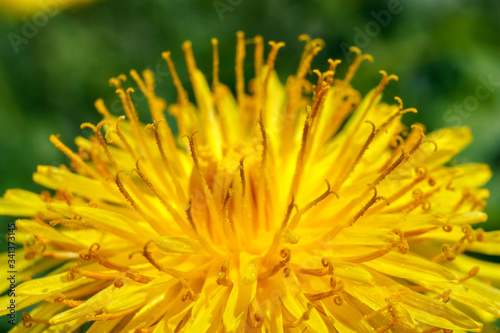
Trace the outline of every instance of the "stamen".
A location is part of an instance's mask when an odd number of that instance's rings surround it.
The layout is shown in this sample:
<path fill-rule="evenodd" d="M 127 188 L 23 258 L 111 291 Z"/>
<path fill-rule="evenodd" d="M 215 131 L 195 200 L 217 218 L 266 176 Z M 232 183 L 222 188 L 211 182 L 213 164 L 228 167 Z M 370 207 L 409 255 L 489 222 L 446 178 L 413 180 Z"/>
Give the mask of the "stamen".
<path fill-rule="evenodd" d="M 283 320 L 283 327 L 290 328 L 295 328 L 297 327 L 305 321 L 306 321 L 309 319 L 310 313 L 314 308 L 314 304 L 310 303 L 307 304 L 307 309 L 300 318 L 299 318 L 292 322 L 291 321 Z"/>
<path fill-rule="evenodd" d="M 384 197 L 380 196 L 377 196 L 377 191 L 375 187 L 373 187 L 374 194 L 372 198 L 365 205 L 353 218 L 347 225 L 347 227 L 354 225 L 355 222 L 364 215 L 371 206 L 375 203 L 380 200 L 382 200 L 386 201 L 386 204 L 389 205 L 389 201 Z"/>
<path fill-rule="evenodd" d="M 33 323 L 37 323 L 41 324 L 50 325 L 50 323 L 48 320 L 44 320 L 40 319 L 32 318 L 30 314 L 26 312 L 23 312 L 22 314 L 22 318 L 23 324 L 25 328 L 31 328 Z"/>
<path fill-rule="evenodd" d="M 43 241 L 38 239 L 34 240 L 35 239 L 28 239 L 23 242 L 23 247 L 26 252 L 24 257 L 26 260 L 30 260 L 34 258 L 37 254 L 43 256 L 45 251 L 46 251 L 46 243 Z M 34 249 L 33 249 L 29 246 L 34 246 Z"/>
<path fill-rule="evenodd" d="M 185 222 L 179 214 L 171 204 L 170 204 L 168 199 L 160 192 L 143 172 L 140 168 L 138 159 L 136 162 L 136 169 L 133 169 L 151 190 L 155 194 L 162 204 L 172 216 L 179 227 L 186 233 L 191 236 L 193 236 L 192 232 L 187 226 Z M 168 233 L 168 231 L 163 224 L 152 219 L 153 227 L 156 230 L 164 230 L 160 234 Z"/>
<path fill-rule="evenodd" d="M 312 121 L 311 114 L 311 107 L 307 105 L 307 114 L 302 133 L 301 147 L 299 153 L 298 153 L 292 186 L 290 190 L 291 193 L 298 193 L 298 189 L 304 166 L 305 160 L 304 162 L 307 147 L 309 132 Z"/>
<path fill-rule="evenodd" d="M 160 271 L 170 275 L 175 278 L 181 280 L 182 283 L 186 283 L 184 279 L 189 273 L 182 272 L 178 270 L 171 268 L 164 267 L 157 259 L 155 259 L 152 253 L 153 252 L 149 250 L 150 245 L 155 242 L 151 240 L 150 239 L 144 246 L 142 254 L 156 269 Z"/>
<path fill-rule="evenodd" d="M 153 218 L 146 214 L 139 206 L 126 189 L 121 180 L 119 175 L 124 172 L 121 169 L 113 178 L 120 192 L 131 206 L 136 211 L 154 228 L 157 233 L 161 235 L 169 232 L 163 227 L 165 226 L 161 224 Z"/>
<path fill-rule="evenodd" d="M 260 314 L 256 312 L 255 311 L 251 304 L 250 304 L 248 308 L 247 322 L 251 327 L 256 328 L 260 328 L 263 326 L 264 322 L 264 320 Z"/>
<path fill-rule="evenodd" d="M 442 227 L 443 231 L 447 232 L 451 232 L 453 229 L 453 227 L 449 220 L 446 220 L 445 224 Z"/>
<path fill-rule="evenodd" d="M 404 233 L 402 230 L 398 229 L 394 229 L 393 232 L 395 234 L 399 236 L 400 238 L 398 245 L 397 243 L 398 250 L 401 254 L 405 254 L 407 253 L 409 249 L 409 245 L 407 241 L 404 237 Z"/>
<path fill-rule="evenodd" d="M 392 251 L 394 245 L 390 244 L 392 245 L 387 245 L 373 252 L 363 255 L 348 257 L 336 258 L 339 260 L 346 261 L 352 263 L 361 263 L 374 260 L 383 256 Z"/>
<path fill-rule="evenodd" d="M 228 239 L 229 247 L 236 251 L 238 251 L 238 244 L 233 228 L 231 227 L 231 223 L 229 219 L 228 203 L 232 196 L 233 190 L 233 182 L 231 181 L 227 192 L 223 201 L 222 210 L 223 219 L 224 227 L 224 231 Z"/>
<path fill-rule="evenodd" d="M 243 202 L 246 195 L 246 184 L 244 166 L 243 161 L 244 163 L 244 158 L 243 156 L 240 160 L 239 166 L 240 176 L 242 187 L 242 195 L 241 193 L 242 200 Z"/>
<path fill-rule="evenodd" d="M 328 275 L 333 276 L 334 274 L 334 269 L 333 264 L 332 264 L 330 259 L 324 257 L 324 258 L 320 259 L 323 266 L 323 268 L 312 269 L 300 268 L 298 269 L 298 273 L 312 275 L 320 277 L 321 276 Z"/>
<path fill-rule="evenodd" d="M 163 51 L 162 56 L 166 61 L 173 79 L 173 83 L 176 88 L 178 97 L 178 103 L 182 106 L 186 106 L 189 102 L 187 93 L 184 89 L 177 73 L 174 65 L 171 59 L 171 53 L 169 50 L 168 52 L 164 52 Z"/>
<path fill-rule="evenodd" d="M 390 197 L 388 198 L 389 202 L 394 202 L 398 199 L 400 198 L 414 187 L 419 183 L 428 177 L 427 172 L 427 168 L 424 166 L 420 166 L 416 168 L 416 172 L 417 178 L 411 183 L 407 185 L 402 188 L 397 192 Z M 383 208 L 383 206 L 379 206 L 373 209 L 378 212 L 379 211 Z M 418 207 L 418 203 L 416 207 L 414 208 Z"/>
<path fill-rule="evenodd" d="M 135 313 L 143 306 L 141 305 L 134 307 L 133 308 L 118 312 L 112 313 L 103 313 L 99 314 L 93 313 L 86 315 L 86 320 L 89 321 L 107 321 L 115 319 L 122 318 L 132 313 Z"/>
<path fill-rule="evenodd" d="M 329 297 L 334 296 L 334 302 L 338 305 L 342 305 L 343 301 L 343 298 L 341 294 L 344 288 L 344 282 L 341 280 L 336 280 L 333 276 L 330 280 L 330 283 L 333 289 L 329 291 L 315 294 L 310 294 L 304 293 L 304 295 L 309 301 L 313 302 L 317 301 L 322 300 Z"/>
<path fill-rule="evenodd" d="M 443 303 L 445 303 L 449 302 L 450 298 L 449 295 L 450 295 L 452 291 L 450 289 L 446 289 L 442 294 L 440 294 L 433 298 L 436 299 L 441 299 Z"/>
<path fill-rule="evenodd" d="M 133 281 L 146 284 L 154 280 L 154 278 L 137 273 L 133 272 L 130 270 L 123 272 L 119 271 L 119 273 L 105 272 L 99 272 L 83 270 L 75 268 L 81 265 L 77 262 L 71 266 L 66 276 L 68 281 L 74 280 L 75 274 L 81 275 L 88 278 L 96 280 L 115 280 L 114 284 L 120 284 L 119 280 L 123 286 L 122 277 L 129 278 Z"/>
<path fill-rule="evenodd" d="M 121 131 L 120 127 L 119 126 L 120 123 L 125 120 L 125 116 L 119 116 L 117 120 L 115 125 L 116 131 L 116 133 L 125 146 L 127 150 L 134 160 L 137 160 L 137 157 L 134 150 L 133 150 L 128 142 L 128 141 Z M 107 142 L 111 143 L 110 137 L 106 134 Z"/>
<path fill-rule="evenodd" d="M 368 120 L 364 122 L 372 126 L 372 130 L 365 143 L 362 147 L 360 151 L 350 166 L 350 167 L 344 169 L 344 173 L 336 179 L 335 189 L 339 190 L 345 181 L 347 180 L 361 160 L 364 154 L 368 149 L 370 144 L 376 136 L 378 132 L 374 123 Z"/>
<path fill-rule="evenodd" d="M 118 165 L 109 151 L 108 147 L 105 141 L 104 140 L 101 130 L 102 126 L 106 123 L 107 125 L 107 120 L 102 120 L 104 121 L 99 122 L 97 126 L 97 127 L 89 123 L 84 123 L 80 125 L 81 129 L 88 127 L 92 129 L 96 136 L 106 155 L 108 159 L 115 169 L 116 170 L 118 170 Z"/>
<path fill-rule="evenodd" d="M 235 72 L 236 74 L 236 91 L 237 99 L 240 110 L 244 110 L 244 97 L 245 93 L 244 70 L 245 46 L 244 33 L 245 32 L 239 31 L 237 33 L 236 60 Z"/>
<path fill-rule="evenodd" d="M 261 170 L 264 170 L 266 165 L 267 153 L 267 140 L 266 131 L 263 120 L 263 114 L 262 110 L 261 110 L 259 118 L 259 125 L 261 133 L 262 139 L 262 149 L 261 166 Z"/>
<path fill-rule="evenodd" d="M 401 302 L 402 298 L 409 292 L 410 288 L 402 288 L 390 294 L 385 300 L 388 304 L 385 306 L 364 317 L 365 322 L 366 321 L 383 312 L 387 311 L 391 318 L 391 321 L 386 325 L 376 330 L 377 333 L 387 332 L 397 323 L 398 319 L 398 314 L 396 309 L 397 305 Z"/>
<path fill-rule="evenodd" d="M 464 203 L 472 196 L 470 190 L 466 188 L 466 189 L 463 190 L 461 198 L 458 202 L 453 209 L 453 212 L 457 212 Z"/>
<path fill-rule="evenodd" d="M 255 44 L 254 57 L 255 79 L 256 83 L 255 88 L 255 95 L 257 96 L 257 100 L 259 101 L 257 105 L 260 110 L 262 101 L 260 100 L 261 96 L 262 88 L 262 73 L 263 57 L 264 51 L 263 40 L 262 36 L 256 36 L 253 40 Z"/>
<path fill-rule="evenodd" d="M 101 99 L 99 99 L 94 102 L 94 105 L 98 112 L 106 119 L 112 118 L 110 113 L 106 107 L 103 100 Z"/>
<path fill-rule="evenodd" d="M 214 92 L 215 90 L 219 84 L 219 58 L 218 45 L 218 41 L 216 38 L 212 38 L 211 41 L 213 48 L 213 88 Z"/>
<path fill-rule="evenodd" d="M 349 50 L 352 52 L 356 53 L 356 57 L 352 64 L 349 67 L 346 75 L 344 79 L 344 83 L 345 81 L 349 85 L 351 81 L 363 60 L 368 60 L 369 62 L 373 62 L 373 58 L 371 55 L 367 54 L 362 54 L 360 49 L 359 48 L 355 46 L 351 46 Z"/>
<path fill-rule="evenodd" d="M 378 72 L 383 76 L 380 82 L 372 95 L 368 104 L 363 112 L 362 116 L 359 119 L 354 128 L 351 132 L 345 143 L 342 147 L 342 149 L 339 156 L 344 156 L 350 147 L 350 143 L 354 141 L 354 138 L 357 134 L 358 130 L 360 127 L 362 122 L 365 121 L 367 115 L 375 101 L 377 97 L 383 90 L 388 83 L 392 80 L 398 80 L 398 77 L 395 75 L 389 75 L 384 71 L 382 70 Z M 354 62 L 349 69 L 350 70 L 355 64 L 360 54 L 360 50 L 355 47 L 350 47 L 358 50 L 358 56 Z M 349 75 L 349 71 L 346 76 Z M 337 189 L 336 187 L 333 188 Z"/>
<path fill-rule="evenodd" d="M 480 268 L 477 266 L 475 266 L 469 271 L 467 275 L 459 279 L 459 281 L 460 283 L 465 281 L 475 276 L 479 273 Z"/>
<path fill-rule="evenodd" d="M 272 256 L 279 246 L 281 242 L 282 236 L 282 234 L 286 227 L 290 218 L 293 208 L 297 208 L 296 204 L 294 202 L 295 199 L 293 195 L 292 196 L 291 201 L 288 206 L 283 220 L 280 227 L 276 232 L 274 236 L 273 241 L 268 251 L 264 257 L 265 258 L 269 259 L 270 256 Z"/>
<path fill-rule="evenodd" d="M 198 159 L 197 154 L 195 149 L 194 140 L 194 135 L 198 133 L 198 131 L 194 131 L 190 136 L 185 135 L 184 137 L 185 137 L 188 139 L 191 156 L 195 167 L 201 175 L 201 170 Z"/>
<path fill-rule="evenodd" d="M 386 169 L 385 169 L 379 177 L 370 185 L 375 186 L 376 186 L 383 180 L 393 171 L 408 158 L 408 156 L 402 148 L 402 152 L 399 158 L 392 164 Z"/>
<path fill-rule="evenodd" d="M 81 168 L 84 173 L 91 178 L 96 179 L 100 178 L 98 174 L 95 170 L 91 168 L 76 154 L 60 141 L 58 137 L 54 135 L 50 135 L 50 140 L 54 145 L 54 146 L 60 150 L 76 165 Z"/>
<path fill-rule="evenodd" d="M 72 308 L 76 307 L 84 303 L 85 303 L 85 301 L 79 300 L 75 300 L 66 298 L 63 294 L 58 294 L 52 299 L 47 299 L 48 301 L 59 304 L 63 304 Z"/>
<path fill-rule="evenodd" d="M 331 72 L 331 75 L 327 76 L 326 83 L 330 87 L 333 82 L 333 78 L 336 71 L 336 67 L 341 63 L 341 60 L 339 59 L 333 60 L 330 58 L 329 57 L 328 61 L 330 65 L 329 68 L 329 72 Z"/>
<path fill-rule="evenodd" d="M 126 116 L 129 120 L 130 124 L 132 128 L 132 133 L 136 142 L 139 147 L 139 150 L 147 159 L 152 160 L 151 155 L 149 150 L 149 146 L 146 142 L 143 131 L 142 127 L 139 121 L 137 110 L 136 110 L 131 98 L 131 92 L 135 92 L 133 88 L 129 88 L 125 91 L 122 89 L 118 89 L 116 92 L 118 95 L 124 108 Z"/>
<path fill-rule="evenodd" d="M 192 215 L 192 198 L 190 198 L 187 206 L 185 211 L 186 211 L 187 220 L 188 220 L 191 226 L 198 236 L 198 239 L 200 243 L 205 249 L 208 253 L 209 253 L 214 257 L 220 259 L 225 257 L 227 256 L 215 248 L 207 241 L 205 237 L 201 235 L 197 228 L 196 224 Z"/>
<path fill-rule="evenodd" d="M 456 257 L 456 255 L 452 249 L 451 245 L 445 244 L 441 247 L 442 253 L 430 259 L 430 261 L 436 262 L 437 263 L 441 263 L 445 261 L 453 261 Z"/>
<path fill-rule="evenodd" d="M 115 88 L 116 89 L 121 89 L 122 87 L 121 83 L 126 81 L 127 79 L 126 75 L 122 74 L 118 75 L 120 76 L 110 78 L 109 80 L 109 84 L 110 86 Z"/>
<path fill-rule="evenodd" d="M 265 279 L 273 276 L 282 268 L 288 266 L 291 259 L 291 253 L 290 249 L 285 247 L 280 252 L 280 254 L 283 259 L 276 264 L 266 271 L 261 273 L 258 275 L 258 279 Z"/>
<path fill-rule="evenodd" d="M 147 99 L 150 113 L 154 121 L 158 121 L 166 118 L 163 113 L 166 108 L 166 102 L 162 98 L 158 98 L 155 93 L 155 79 L 154 74 L 149 70 L 147 69 L 143 71 L 144 82 L 135 70 L 131 70 L 130 73 L 131 76 L 137 84 L 144 95 Z M 173 140 L 173 137 L 170 138 Z"/>
<path fill-rule="evenodd" d="M 301 217 L 308 211 L 325 199 L 331 194 L 334 194 L 339 200 L 339 195 L 335 192 L 330 190 L 331 188 L 329 183 L 325 178 L 325 181 L 327 185 L 327 190 L 322 194 L 318 197 L 299 210 L 292 220 L 292 221 L 289 225 L 289 229 L 293 229 L 297 226 L 299 222 Z"/>
<path fill-rule="evenodd" d="M 311 113 L 311 118 L 314 119 L 316 118 L 323 105 L 327 94 L 330 88 L 330 86 L 324 82 L 322 80 L 321 84 L 317 88 L 317 94 L 314 95 L 313 100 L 313 105 Z M 331 75 L 331 72 L 326 72 L 324 75 L 327 77 Z"/>
<path fill-rule="evenodd" d="M 299 36 L 299 41 L 305 41 L 306 45 L 302 54 L 299 67 L 296 75 L 300 82 L 308 72 L 313 59 L 315 55 L 316 55 L 323 49 L 325 45 L 324 41 L 320 39 L 315 39 L 313 40 L 307 35 L 304 34 Z"/>
<path fill-rule="evenodd" d="M 272 72 L 273 72 L 277 55 L 280 48 L 285 46 L 285 42 L 279 42 L 277 43 L 273 41 L 271 41 L 268 43 L 271 47 L 271 49 L 268 56 L 266 64 L 267 64 L 267 71 L 266 76 L 264 82 L 264 90 L 263 105 L 264 105 L 267 99 L 267 93 L 268 83 Z"/>
<path fill-rule="evenodd" d="M 187 218 L 190 225 L 194 231 L 198 234 L 198 229 L 194 221 L 192 214 L 192 197 L 189 198 L 188 204 L 185 211 L 186 211 Z"/>
<path fill-rule="evenodd" d="M 228 268 L 227 265 L 227 260 L 224 260 L 221 267 L 219 274 L 219 275 L 216 281 L 218 285 L 228 286 L 229 287 L 233 286 L 233 282 L 228 278 L 227 273 Z"/>
<path fill-rule="evenodd" d="M 195 131 L 191 136 L 185 136 L 188 138 L 191 156 L 194 164 L 195 169 L 198 174 L 200 178 L 203 191 L 208 208 L 210 216 L 213 220 L 212 226 L 219 230 L 212 230 L 214 235 L 219 235 L 223 233 L 222 227 L 223 223 L 222 217 L 220 215 L 220 209 L 218 209 L 215 199 L 213 194 L 208 186 L 206 179 L 204 175 L 200 166 L 194 143 L 194 135 L 199 132 Z"/>
<path fill-rule="evenodd" d="M 397 117 L 409 112 L 415 113 L 419 113 L 418 112 L 415 108 L 411 108 L 403 109 L 403 104 L 402 100 L 398 97 L 397 96 L 393 98 L 398 102 L 399 106 L 399 110 L 381 125 L 380 128 L 385 128 Z M 402 142 L 402 137 L 401 140 Z"/>
<path fill-rule="evenodd" d="M 176 193 L 178 197 L 182 202 L 186 202 L 186 198 L 183 190 L 179 180 L 179 176 L 166 156 L 163 146 L 159 131 L 159 124 L 167 121 L 163 119 L 158 121 L 151 125 L 146 126 L 150 128 L 152 127 L 154 132 L 156 143 L 162 159 L 164 165 L 170 175 L 172 181 L 176 189 Z M 162 178 L 163 176 L 163 172 L 157 172 Z"/>

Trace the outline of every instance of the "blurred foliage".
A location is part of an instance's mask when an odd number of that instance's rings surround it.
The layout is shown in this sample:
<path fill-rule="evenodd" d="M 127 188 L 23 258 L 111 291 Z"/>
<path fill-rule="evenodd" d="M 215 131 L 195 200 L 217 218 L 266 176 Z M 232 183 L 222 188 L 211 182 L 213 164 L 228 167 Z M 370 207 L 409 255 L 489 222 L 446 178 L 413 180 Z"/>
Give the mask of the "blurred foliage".
<path fill-rule="evenodd" d="M 490 219 L 483 227 L 489 230 L 500 227 L 500 37 L 500 2 L 495 0 L 443 0 L 329 1 L 199 0 L 156 0 L 134 1 L 104 0 L 91 6 L 67 10 L 57 15 L 38 13 L 37 17 L 27 15 L 19 20 L 5 19 L 0 22 L 0 192 L 13 187 L 41 191 L 30 179 L 38 164 L 60 164 L 66 162 L 65 157 L 47 140 L 50 134 L 60 134 L 63 142 L 70 143 L 78 135 L 90 135 L 87 130 L 79 130 L 82 122 L 98 122 L 100 118 L 92 103 L 101 96 L 113 114 L 123 113 L 107 79 L 134 68 L 138 70 L 150 68 L 158 78 L 157 93 L 171 103 L 177 99 L 166 65 L 161 58 L 161 51 L 170 50 L 185 87 L 189 86 L 181 45 L 184 40 L 192 40 L 198 67 L 211 79 L 211 36 L 219 39 L 221 63 L 221 81 L 234 88 L 235 31 L 243 30 L 247 36 L 262 35 L 266 40 L 285 41 L 286 47 L 280 51 L 277 61 L 277 69 L 283 82 L 288 74 L 295 71 L 303 48 L 297 37 L 303 33 L 326 40 L 326 47 L 315 59 L 313 67 L 326 70 L 328 57 L 343 59 L 338 75 L 343 75 L 351 57 L 344 52 L 345 45 L 359 44 L 364 52 L 374 55 L 374 64 L 364 63 L 352 84 L 364 94 L 379 83 L 381 69 L 399 75 L 400 83 L 390 83 L 385 92 L 385 101 L 394 103 L 393 96 L 401 96 L 406 107 L 416 107 L 420 113 L 405 116 L 406 123 L 421 122 L 430 130 L 459 124 L 469 126 L 476 139 L 457 159 L 457 163 L 480 162 L 491 164 L 494 176 L 486 186 L 492 193 L 487 209 Z M 450 120 L 454 105 L 464 105 L 488 77 L 497 84 L 491 85 L 491 94 L 470 111 Z M 253 74 L 252 65 L 253 49 L 249 47 L 245 71 L 247 79 Z M 382 14 L 397 5 L 398 12 L 384 18 Z M 1 217 L 2 226 L 14 219 Z M 144 100 L 139 107 L 146 108 Z"/>

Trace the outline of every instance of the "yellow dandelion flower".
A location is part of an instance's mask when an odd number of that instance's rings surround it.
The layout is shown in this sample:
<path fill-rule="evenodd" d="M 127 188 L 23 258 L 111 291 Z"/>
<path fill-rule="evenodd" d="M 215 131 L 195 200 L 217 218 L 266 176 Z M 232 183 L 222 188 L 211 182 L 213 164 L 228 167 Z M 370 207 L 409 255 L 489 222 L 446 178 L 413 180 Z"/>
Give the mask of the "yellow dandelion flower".
<path fill-rule="evenodd" d="M 342 80 L 334 74 L 340 60 L 329 60 L 324 72 L 314 69 L 314 83 L 307 79 L 314 56 L 323 48 L 323 41 L 301 36 L 306 45 L 297 70 L 283 85 L 273 67 L 282 43 L 269 42 L 270 50 L 265 58 L 263 37 L 246 39 L 241 32 L 237 34 L 236 69 L 236 97 L 218 80 L 218 40 L 213 39 L 213 88 L 197 68 L 190 41 L 182 44 L 196 104 L 192 103 L 177 74 L 169 52 L 164 53 L 179 99 L 167 108 L 176 121 L 179 136 L 169 127 L 164 113 L 168 104 L 156 95 L 153 72 L 129 73 L 147 99 L 153 122 L 145 126 L 139 120 L 131 94 L 134 89 L 124 87 L 125 75 L 111 79 L 126 114 L 115 118 L 100 99 L 94 104 L 104 118 L 99 124 L 81 124 L 95 133 L 89 138 L 77 137 L 78 151 L 72 151 L 55 136 L 49 138 L 71 161 L 70 167 L 39 166 L 33 180 L 53 191 L 37 194 L 18 189 L 9 190 L 0 202 L 0 213 L 26 217 L 17 221 L 16 241 L 24 243 L 18 254 L 17 281 L 25 281 L 15 288 L 15 310 L 38 304 L 12 332 L 23 331 L 25 326 L 39 333 L 52 324 L 53 330 L 71 332 L 91 321 L 88 332 L 394 332 L 479 331 L 500 316 L 499 266 L 468 255 L 464 251 L 500 255 L 499 234 L 471 227 L 487 219 L 483 209 L 489 191 L 480 188 L 490 177 L 489 167 L 483 164 L 447 165 L 450 160 L 472 140 L 468 128 L 449 128 L 427 134 L 420 123 L 407 128 L 399 121 L 404 113 L 417 111 L 405 108 L 398 97 L 393 105 L 380 101 L 385 86 L 398 77 L 381 71 L 382 81 L 364 97 L 350 84 L 362 61 L 373 59 L 353 46 L 356 57 Z M 245 88 L 244 63 L 248 44 L 253 44 L 254 77 Z M 12 297 L 0 297 L 1 314 L 9 314 Z M 9 288 L 8 281 L 1 280 L 2 291 Z M 49 269 L 49 275 L 34 278 Z"/>

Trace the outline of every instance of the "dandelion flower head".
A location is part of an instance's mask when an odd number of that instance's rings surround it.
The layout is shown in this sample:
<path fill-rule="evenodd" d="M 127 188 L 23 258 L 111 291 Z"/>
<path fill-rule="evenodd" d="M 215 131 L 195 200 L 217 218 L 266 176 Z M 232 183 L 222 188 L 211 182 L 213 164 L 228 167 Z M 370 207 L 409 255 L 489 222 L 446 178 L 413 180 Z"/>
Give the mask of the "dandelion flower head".
<path fill-rule="evenodd" d="M 219 80 L 218 41 L 213 39 L 213 78 L 210 84 L 197 68 L 190 41 L 182 44 L 194 98 L 189 98 L 168 52 L 163 53 L 177 91 L 177 102 L 169 104 L 155 93 L 155 78 L 151 71 L 129 73 L 137 88 L 146 96 L 152 120 L 147 126 L 140 122 L 125 74 L 109 80 L 122 104 L 125 116 L 112 116 L 101 99 L 94 104 L 104 119 L 97 124 L 82 123 L 95 134 L 76 138 L 77 150 L 72 150 L 54 135 L 49 140 L 71 160 L 70 166 L 39 166 L 33 180 L 49 189 L 38 194 L 18 189 L 9 190 L 0 201 L 1 214 L 24 217 L 17 221 L 17 238 L 24 246 L 19 250 L 18 279 L 25 281 L 16 288 L 16 307 L 20 309 L 38 304 L 12 332 L 28 329 L 39 332 L 49 328 L 72 331 L 87 324 L 88 332 L 394 332 L 479 331 L 500 316 L 499 265 L 474 258 L 470 252 L 499 255 L 499 232 L 487 232 L 473 226 L 487 220 L 483 209 L 489 191 L 481 188 L 491 175 L 485 164 L 454 165 L 448 162 L 472 140 L 468 128 L 447 128 L 426 134 L 423 125 L 403 126 L 401 116 L 416 109 L 406 108 L 398 97 L 389 105 L 380 100 L 385 86 L 399 77 L 381 71 L 381 81 L 364 97 L 350 84 L 362 62 L 374 59 L 353 46 L 356 56 L 342 79 L 334 73 L 341 60 L 329 60 L 322 70 L 311 68 L 314 56 L 324 47 L 323 40 L 300 37 L 306 44 L 296 72 L 283 83 L 273 68 L 282 43 L 270 42 L 268 51 L 261 36 L 247 39 L 242 32 L 237 33 L 235 94 Z M 244 62 L 253 61 L 252 80 L 245 84 Z M 1 314 L 8 313 L 9 298 L 0 298 Z M 170 128 L 167 113 L 175 119 L 175 131 Z M 8 290 L 7 281 L 0 282 L 2 289 Z"/>

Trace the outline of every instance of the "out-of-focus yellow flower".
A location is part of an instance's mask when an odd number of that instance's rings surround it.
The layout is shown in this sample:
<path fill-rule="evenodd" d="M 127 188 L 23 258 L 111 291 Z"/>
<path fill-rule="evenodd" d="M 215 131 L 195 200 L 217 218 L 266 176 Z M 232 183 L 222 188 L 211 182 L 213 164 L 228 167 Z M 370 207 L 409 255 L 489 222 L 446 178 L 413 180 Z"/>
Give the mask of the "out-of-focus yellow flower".
<path fill-rule="evenodd" d="M 95 0 L 0 0 L 0 13 L 7 16 L 20 17 L 40 13 L 54 14 L 69 7 L 88 4 L 97 1 Z"/>
<path fill-rule="evenodd" d="M 448 128 L 425 135 L 420 123 L 407 128 L 399 120 L 404 113 L 417 111 L 404 108 L 399 97 L 393 106 L 380 101 L 384 86 L 398 78 L 383 71 L 380 83 L 364 97 L 350 84 L 362 61 L 373 59 L 352 47 L 357 56 L 342 79 L 334 76 L 339 61 L 330 60 L 325 71 L 314 70 L 314 84 L 306 79 L 314 56 L 323 48 L 323 41 L 300 36 L 307 43 L 296 73 L 288 77 L 284 86 L 273 69 L 278 51 L 284 44 L 271 42 L 266 61 L 262 37 L 247 40 L 238 32 L 236 63 L 236 97 L 218 80 L 218 40 L 212 39 L 214 50 L 212 89 L 196 66 L 190 41 L 183 46 L 196 104 L 191 101 L 174 68 L 169 52 L 164 53 L 179 99 L 167 107 L 175 119 L 179 134 L 175 136 L 165 120 L 166 102 L 154 94 L 155 80 L 151 71 L 129 73 L 148 101 L 153 123 L 145 126 L 139 122 L 130 89 L 124 87 L 125 75 L 111 79 L 127 116 L 114 117 L 99 99 L 95 105 L 104 118 L 98 125 L 82 124 L 96 133 L 90 138 L 77 137 L 78 152 L 73 152 L 54 135 L 50 139 L 71 161 L 70 167 L 39 166 L 33 180 L 54 191 L 37 194 L 17 189 L 8 191 L 0 202 L 0 213 L 28 218 L 17 221 L 17 239 L 25 245 L 18 253 L 18 280 L 26 280 L 16 288 L 17 310 L 42 302 L 12 331 L 21 331 L 25 326 L 40 332 L 49 324 L 60 330 L 77 328 L 92 320 L 89 332 L 396 332 L 477 331 L 500 315 L 499 266 L 463 254 L 467 251 L 499 255 L 499 233 L 471 228 L 487 218 L 482 211 L 489 191 L 479 188 L 491 177 L 489 167 L 483 164 L 447 165 L 450 160 L 472 140 L 468 128 Z M 254 43 L 254 74 L 246 90 L 244 77 L 245 45 Z M 1 314 L 8 314 L 9 297 L 0 298 Z M 29 279 L 38 274 L 53 269 L 46 277 Z M 1 280 L 2 291 L 8 289 L 7 281 Z"/>

